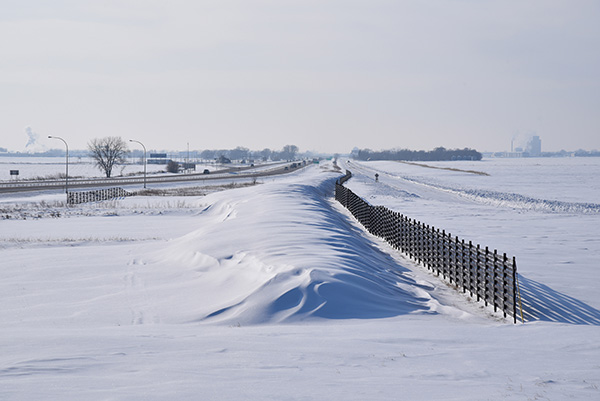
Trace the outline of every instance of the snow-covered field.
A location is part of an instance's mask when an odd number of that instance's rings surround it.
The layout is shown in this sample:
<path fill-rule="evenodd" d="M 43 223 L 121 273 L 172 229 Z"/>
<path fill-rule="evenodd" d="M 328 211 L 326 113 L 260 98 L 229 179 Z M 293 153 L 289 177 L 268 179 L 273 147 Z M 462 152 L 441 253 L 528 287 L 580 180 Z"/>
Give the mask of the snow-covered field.
<path fill-rule="evenodd" d="M 435 166 L 487 171 L 489 176 L 389 162 L 348 163 L 355 176 L 346 185 L 375 204 L 382 204 L 468 239 L 517 256 L 528 323 L 515 325 L 470 301 L 366 232 L 332 199 L 334 181 L 342 174 L 331 165 L 315 166 L 253 186 L 213 193 L 203 197 L 137 197 L 61 209 L 62 193 L 0 197 L 0 213 L 12 218 L 0 220 L 0 400 L 182 400 L 215 399 L 327 400 L 452 399 L 459 400 L 600 399 L 600 296 L 597 291 L 600 242 L 596 161 L 557 161 L 541 168 L 515 160 L 439 163 Z M 62 217 L 16 219 L 24 209 L 47 208 Z M 545 207 L 545 200 L 559 207 Z"/>

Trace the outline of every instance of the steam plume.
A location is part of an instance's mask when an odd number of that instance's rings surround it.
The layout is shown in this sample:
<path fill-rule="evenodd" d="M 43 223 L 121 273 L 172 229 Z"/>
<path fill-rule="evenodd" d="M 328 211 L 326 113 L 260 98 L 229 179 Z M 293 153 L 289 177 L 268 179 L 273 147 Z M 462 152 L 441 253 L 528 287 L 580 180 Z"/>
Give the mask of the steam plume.
<path fill-rule="evenodd" d="M 25 128 L 25 131 L 28 136 L 28 141 L 25 147 L 26 149 L 30 147 L 30 146 L 33 147 L 36 143 L 36 142 L 39 137 L 39 135 L 32 130 L 29 126 Z"/>

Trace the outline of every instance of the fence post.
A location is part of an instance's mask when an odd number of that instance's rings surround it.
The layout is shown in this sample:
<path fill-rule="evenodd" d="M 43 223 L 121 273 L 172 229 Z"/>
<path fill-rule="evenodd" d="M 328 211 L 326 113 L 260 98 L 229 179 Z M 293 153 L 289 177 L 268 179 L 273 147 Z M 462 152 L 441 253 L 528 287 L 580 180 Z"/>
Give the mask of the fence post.
<path fill-rule="evenodd" d="M 467 262 L 466 264 L 467 259 L 465 256 L 465 241 L 464 239 L 461 241 L 460 248 L 461 261 L 460 266 L 461 264 L 463 279 L 462 277 L 463 295 L 467 290 L 467 283 L 471 280 L 470 275 L 467 269 Z"/>
<path fill-rule="evenodd" d="M 480 245 L 478 244 L 475 250 L 476 252 L 475 267 L 475 271 L 477 278 L 476 285 L 477 301 L 481 301 L 481 293 L 480 289 L 481 280 L 481 276 L 480 272 L 481 270 L 479 266 L 480 264 Z"/>
<path fill-rule="evenodd" d="M 453 277 L 454 283 L 458 286 L 459 282 L 458 278 L 461 277 L 457 274 L 458 266 L 458 257 L 457 259 L 458 247 L 459 241 L 458 236 L 455 236 L 455 240 L 453 243 L 453 253 L 451 270 L 451 274 Z"/>
<path fill-rule="evenodd" d="M 503 266 L 502 270 L 503 274 L 502 281 L 503 297 L 502 295 L 503 302 L 502 306 L 504 317 L 505 319 L 507 316 L 507 303 L 508 297 L 507 293 L 508 289 L 507 276 L 507 256 L 505 252 L 503 255 L 502 267 Z"/>
<path fill-rule="evenodd" d="M 445 262 L 445 240 L 444 235 L 445 231 L 443 230 L 437 229 L 436 241 L 437 253 L 437 261 L 435 267 L 435 272 L 437 276 L 443 271 L 443 267 Z"/>
<path fill-rule="evenodd" d="M 407 253 L 405 252 L 404 239 L 404 229 L 405 225 L 404 220 L 404 215 L 400 213 L 399 218 L 399 248 L 402 252 Z"/>
<path fill-rule="evenodd" d="M 448 247 L 447 254 L 446 273 L 448 277 L 448 280 L 452 283 L 456 281 L 454 280 L 453 282 L 453 262 L 455 249 L 453 247 L 454 243 L 453 242 L 453 237 L 451 233 L 447 233 L 445 240 L 447 244 L 447 249 Z"/>
<path fill-rule="evenodd" d="M 513 257 L 512 275 L 513 277 L 513 308 L 514 324 L 518 323 L 517 322 L 517 290 L 518 292 L 517 285 L 517 276 L 516 269 L 517 271 L 516 260 L 514 256 Z"/>
<path fill-rule="evenodd" d="M 432 240 L 433 244 L 432 243 L 433 255 L 432 268 L 436 271 L 439 267 L 441 262 L 440 261 L 440 255 L 441 253 L 440 244 L 439 229 L 437 229 L 433 228 L 432 236 Z"/>
<path fill-rule="evenodd" d="M 446 262 L 446 245 L 445 230 L 438 230 L 438 246 L 439 252 L 437 268 L 438 276 L 439 272 L 443 272 L 444 266 Z"/>
<path fill-rule="evenodd" d="M 430 255 L 430 250 L 429 231 L 430 227 L 427 225 L 423 223 L 423 233 L 422 231 L 423 239 L 423 262 L 425 266 L 428 266 L 428 268 L 431 268 Z"/>
<path fill-rule="evenodd" d="M 410 237 L 411 233 L 410 224 L 410 220 L 411 219 L 406 216 L 404 216 L 404 225 L 405 223 L 404 232 L 405 236 L 404 240 L 404 244 L 406 252 L 412 259 L 412 252 L 410 244 Z"/>
<path fill-rule="evenodd" d="M 401 237 L 400 233 L 401 229 L 401 224 L 400 215 L 397 211 L 394 214 L 394 224 L 393 228 L 394 232 L 394 246 L 396 250 L 400 250 L 400 237 Z"/>
<path fill-rule="evenodd" d="M 408 220 L 409 224 L 409 228 L 410 232 L 409 242 L 411 257 L 415 260 L 417 260 L 417 245 L 415 241 L 415 240 L 417 236 L 416 232 L 417 228 L 417 224 L 415 220 L 414 219 L 410 219 Z"/>
<path fill-rule="evenodd" d="M 404 231 L 404 239 L 403 237 L 404 245 L 404 252 L 408 254 L 411 259 L 412 257 L 412 253 L 410 245 L 410 234 L 411 236 L 410 227 L 410 219 L 406 216 L 403 217 Z"/>
<path fill-rule="evenodd" d="M 419 263 L 421 263 L 420 250 L 420 223 L 413 219 L 413 224 L 414 244 L 416 260 Z"/>
<path fill-rule="evenodd" d="M 485 247 L 484 270 L 483 268 L 484 276 L 484 298 L 485 306 L 489 305 L 488 304 L 489 294 L 488 295 L 489 290 L 488 287 L 489 283 L 488 264 L 488 259 L 489 251 L 487 246 Z"/>
<path fill-rule="evenodd" d="M 425 246 L 424 239 L 424 229 L 425 225 L 419 221 L 418 226 L 418 240 L 419 245 L 418 249 L 419 253 L 419 263 L 423 263 L 424 257 L 424 244 Z"/>
<path fill-rule="evenodd" d="M 446 234 L 445 230 L 442 231 L 443 243 L 443 262 L 441 271 L 442 275 L 445 279 L 448 278 L 449 267 L 450 259 L 451 245 L 448 239 L 448 238 L 452 238 L 450 233 Z"/>
<path fill-rule="evenodd" d="M 423 242 L 422 231 L 422 223 L 419 221 L 417 221 L 415 226 L 416 230 L 416 249 L 418 258 L 418 262 L 422 264 L 423 262 L 423 255 L 422 246 Z"/>
<path fill-rule="evenodd" d="M 492 285 L 494 292 L 493 290 L 494 306 L 494 312 L 498 311 L 497 310 L 496 305 L 496 295 L 497 291 L 496 286 L 496 280 L 497 276 L 496 271 L 496 264 L 498 260 L 498 250 L 494 248 L 494 273 L 492 276 Z"/>

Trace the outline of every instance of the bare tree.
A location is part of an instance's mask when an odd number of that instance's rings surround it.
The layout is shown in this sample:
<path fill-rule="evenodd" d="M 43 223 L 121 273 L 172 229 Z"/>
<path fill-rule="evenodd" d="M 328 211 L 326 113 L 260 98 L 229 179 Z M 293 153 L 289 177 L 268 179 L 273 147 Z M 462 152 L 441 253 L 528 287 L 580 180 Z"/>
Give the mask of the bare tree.
<path fill-rule="evenodd" d="M 99 169 L 105 173 L 107 178 L 110 178 L 114 164 L 125 163 L 125 155 L 129 152 L 126 141 L 119 137 L 105 137 L 98 139 L 99 138 L 94 139 L 88 143 L 88 149 L 90 152 L 90 156 L 93 158 L 96 165 Z"/>
<path fill-rule="evenodd" d="M 203 150 L 201 153 L 201 158 L 204 160 L 211 160 L 216 158 L 216 152 L 213 150 Z"/>
<path fill-rule="evenodd" d="M 249 149 L 244 147 L 239 146 L 229 151 L 229 158 L 233 160 L 241 160 L 247 158 L 249 153 Z"/>
<path fill-rule="evenodd" d="M 263 160 L 263 161 L 267 161 L 271 156 L 273 152 L 272 151 L 271 149 L 267 148 L 266 148 L 259 152 L 259 153 Z"/>
<path fill-rule="evenodd" d="M 281 153 L 283 158 L 287 160 L 292 160 L 294 159 L 296 154 L 298 153 L 299 149 L 296 145 L 285 145 Z"/>

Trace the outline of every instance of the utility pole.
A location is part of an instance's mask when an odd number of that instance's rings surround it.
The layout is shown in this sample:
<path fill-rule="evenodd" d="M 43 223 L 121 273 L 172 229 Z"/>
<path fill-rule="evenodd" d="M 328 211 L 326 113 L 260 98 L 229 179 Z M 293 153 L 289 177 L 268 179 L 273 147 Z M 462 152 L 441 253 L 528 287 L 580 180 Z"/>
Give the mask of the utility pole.
<path fill-rule="evenodd" d="M 68 203 L 68 170 L 69 158 L 68 145 L 66 141 L 62 138 L 57 136 L 48 136 L 48 138 L 52 139 L 56 139 L 60 140 L 65 144 L 66 148 L 66 163 L 65 192 L 67 195 L 67 205 Z"/>
<path fill-rule="evenodd" d="M 146 169 L 146 148 L 142 142 L 135 140 L 130 139 L 129 141 L 132 142 L 138 143 L 143 147 L 144 151 L 143 163 L 144 165 L 144 189 L 146 189 L 146 174 L 147 176 Z"/>

